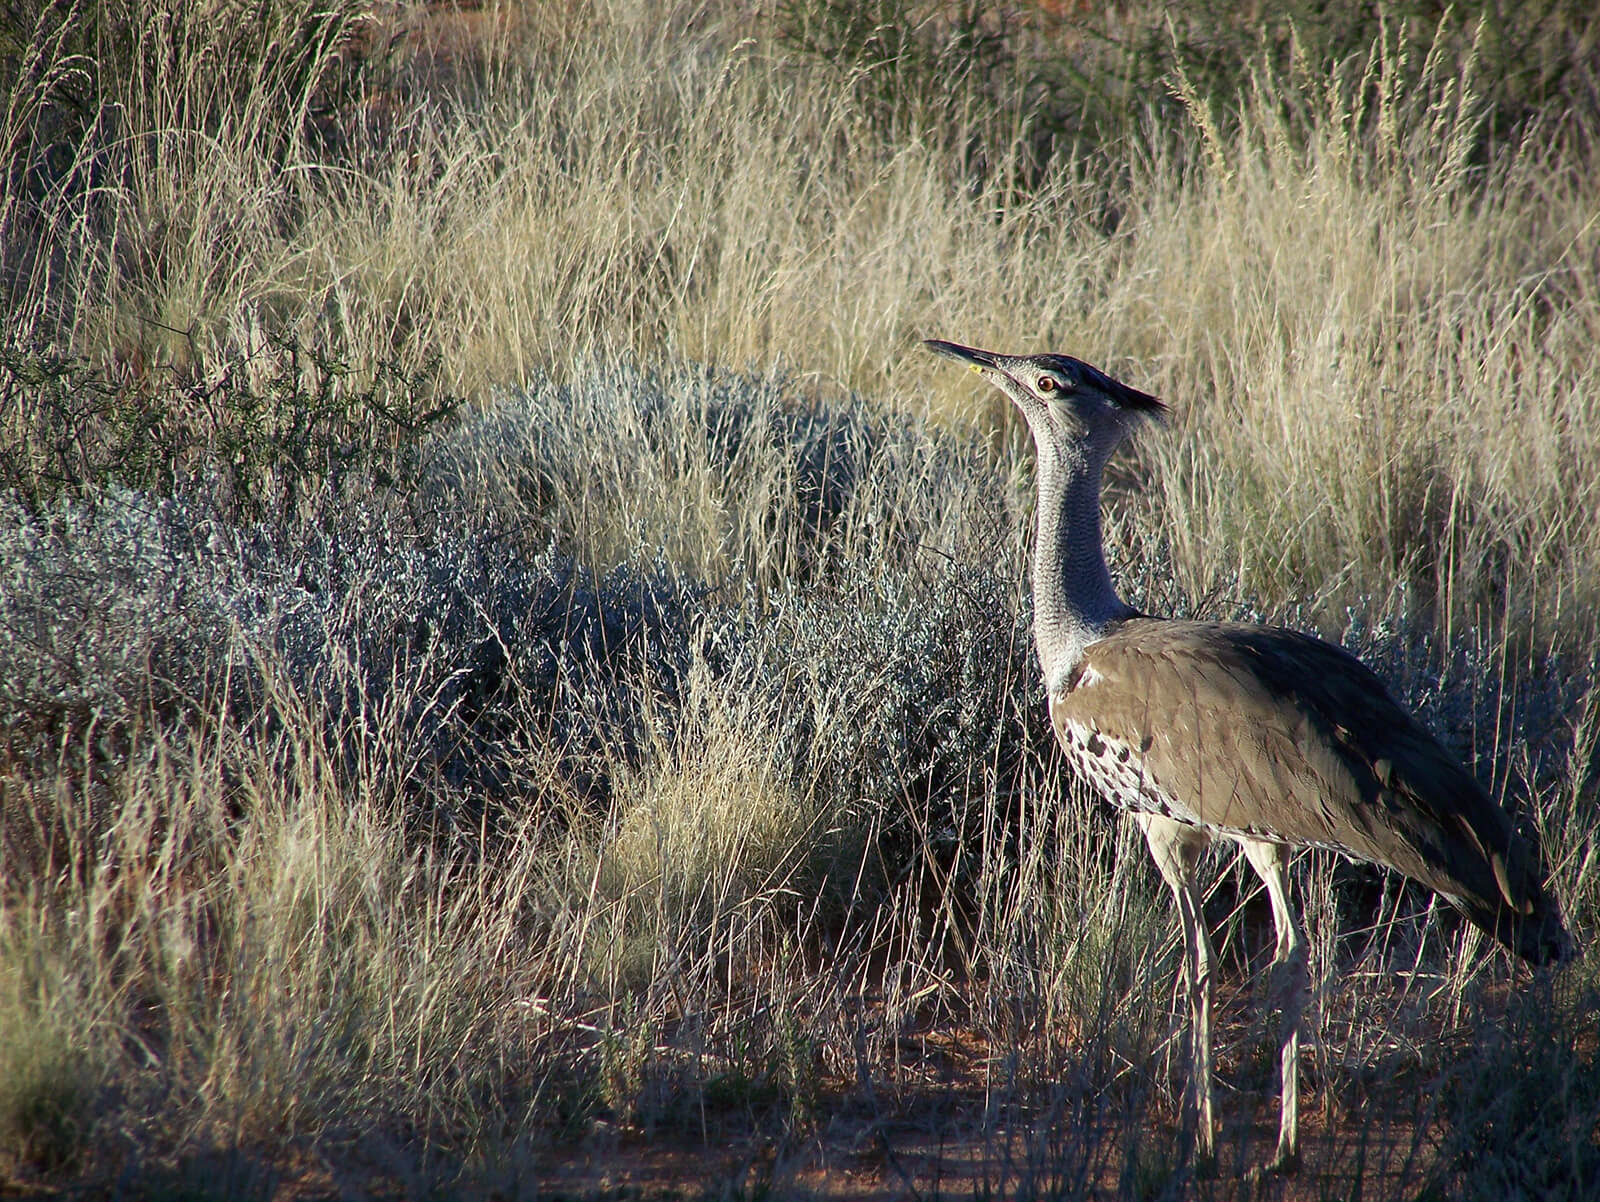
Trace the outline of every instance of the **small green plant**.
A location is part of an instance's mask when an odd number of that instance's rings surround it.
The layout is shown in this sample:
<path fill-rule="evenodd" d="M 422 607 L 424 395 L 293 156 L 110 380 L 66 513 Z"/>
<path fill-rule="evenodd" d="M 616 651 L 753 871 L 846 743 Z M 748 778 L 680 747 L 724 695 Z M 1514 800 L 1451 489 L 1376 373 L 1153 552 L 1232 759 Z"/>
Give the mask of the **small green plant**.
<path fill-rule="evenodd" d="M 1015 40 L 1019 17 L 1009 10 L 996 11 L 969 1 L 947 10 L 913 0 L 877 0 L 861 5 L 832 0 L 783 0 L 776 9 L 778 35 L 786 46 L 836 70 L 842 82 L 853 89 L 868 115 L 887 133 L 913 126 L 935 128 L 957 116 L 961 102 L 1000 108 L 1013 101 L 1017 64 Z M 927 105 L 949 106 L 942 110 Z"/>
<path fill-rule="evenodd" d="M 439 394 L 431 367 L 409 372 L 393 362 L 382 363 L 363 381 L 344 363 L 291 337 L 271 341 L 257 355 L 243 356 L 202 379 L 172 369 L 119 379 L 80 356 L 10 345 L 0 346 L 0 488 L 37 510 L 62 493 L 97 490 L 111 484 L 168 495 L 190 481 L 206 481 L 221 511 L 248 518 L 280 505 L 292 506 L 327 487 L 337 493 L 350 478 L 385 487 L 411 472 L 418 438 L 458 409 L 459 400 Z"/>
<path fill-rule="evenodd" d="M 634 1125 L 646 1116 L 647 1101 L 645 1097 L 648 1078 L 654 1057 L 655 1032 L 648 1018 L 639 1014 L 635 1005 L 630 1001 L 624 1004 L 620 1023 L 601 1032 L 598 1044 L 598 1089 L 600 1099 L 617 1121 L 626 1125 Z"/>
<path fill-rule="evenodd" d="M 805 1028 L 799 1016 L 786 1012 L 778 1015 L 774 1033 L 779 1064 L 775 1074 L 787 1099 L 788 1112 L 787 1125 L 790 1132 L 802 1135 L 810 1131 L 821 1119 L 821 1083 L 819 1070 L 821 1055 L 815 1036 Z"/>
<path fill-rule="evenodd" d="M 1334 82 L 1358 100 L 1355 110 L 1375 115 L 1380 91 L 1398 95 L 1426 86 L 1429 78 L 1469 75 L 1484 119 L 1473 155 L 1481 159 L 1491 146 L 1508 144 L 1554 113 L 1597 115 L 1592 51 L 1600 34 L 1600 18 L 1584 0 L 1551 0 L 1523 5 L 1474 2 L 1444 7 L 1415 0 L 1396 0 L 1374 5 L 1331 4 L 1302 0 L 1262 7 L 1241 21 L 1238 7 L 1223 0 L 1186 0 L 1129 12 L 1089 6 L 1071 18 L 1070 27 L 1084 37 L 1088 51 L 1076 56 L 1088 94 L 1124 98 L 1121 110 L 1105 104 L 1098 111 L 1095 145 L 1107 146 L 1138 132 L 1142 101 L 1175 116 L 1172 100 L 1182 91 L 1184 106 L 1204 105 L 1231 134 L 1246 119 L 1250 96 L 1263 78 L 1292 78 L 1323 87 Z M 1288 100 L 1282 113 L 1298 137 L 1312 136 L 1321 116 Z M 1388 60 L 1381 74 L 1375 69 L 1374 47 L 1388 46 Z"/>

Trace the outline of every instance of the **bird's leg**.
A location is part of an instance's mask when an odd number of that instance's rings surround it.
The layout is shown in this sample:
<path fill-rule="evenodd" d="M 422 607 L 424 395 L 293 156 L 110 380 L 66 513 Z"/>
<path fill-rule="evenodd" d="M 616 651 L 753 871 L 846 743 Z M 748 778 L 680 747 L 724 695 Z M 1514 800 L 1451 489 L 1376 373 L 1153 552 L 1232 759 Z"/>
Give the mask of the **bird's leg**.
<path fill-rule="evenodd" d="M 1214 1083 L 1212 1059 L 1212 1005 L 1214 952 L 1201 905 L 1199 890 L 1192 872 L 1183 888 L 1175 890 L 1181 917 L 1186 928 L 1186 940 L 1192 953 L 1188 969 L 1193 1027 L 1192 1036 L 1192 1088 L 1197 1114 L 1198 1130 L 1197 1155 L 1208 1161 L 1214 1158 Z"/>
<path fill-rule="evenodd" d="M 1299 1027 L 1305 992 L 1307 969 L 1307 942 L 1289 900 L 1288 848 L 1280 843 L 1262 840 L 1241 840 L 1244 852 L 1267 889 L 1273 912 L 1277 938 L 1270 1000 L 1279 1013 L 1281 1095 L 1280 1130 L 1276 1156 L 1269 1169 L 1289 1172 L 1298 1164 L 1298 1069 Z"/>
<path fill-rule="evenodd" d="M 1140 813 L 1135 815 L 1144 831 L 1153 859 L 1175 898 L 1180 917 L 1184 943 L 1184 972 L 1187 980 L 1191 1017 L 1191 1066 L 1185 1109 L 1196 1125 L 1196 1156 L 1207 1163 L 1214 1159 L 1214 1117 L 1211 1026 L 1213 949 L 1204 918 L 1195 877 L 1200 859 L 1210 840 L 1202 830 L 1154 814 Z"/>

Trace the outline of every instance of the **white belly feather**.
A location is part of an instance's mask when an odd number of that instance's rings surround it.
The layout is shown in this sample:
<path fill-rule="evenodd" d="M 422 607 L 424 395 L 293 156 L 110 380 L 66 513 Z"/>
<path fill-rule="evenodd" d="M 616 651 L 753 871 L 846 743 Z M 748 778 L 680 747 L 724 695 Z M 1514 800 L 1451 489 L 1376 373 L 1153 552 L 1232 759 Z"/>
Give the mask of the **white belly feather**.
<path fill-rule="evenodd" d="M 1078 776 L 1097 790 L 1113 805 L 1125 809 L 1158 814 L 1189 825 L 1206 826 L 1179 797 L 1166 790 L 1148 771 L 1141 751 L 1123 742 L 1110 739 L 1086 724 L 1068 721 L 1057 725 L 1056 729 L 1069 765 Z"/>

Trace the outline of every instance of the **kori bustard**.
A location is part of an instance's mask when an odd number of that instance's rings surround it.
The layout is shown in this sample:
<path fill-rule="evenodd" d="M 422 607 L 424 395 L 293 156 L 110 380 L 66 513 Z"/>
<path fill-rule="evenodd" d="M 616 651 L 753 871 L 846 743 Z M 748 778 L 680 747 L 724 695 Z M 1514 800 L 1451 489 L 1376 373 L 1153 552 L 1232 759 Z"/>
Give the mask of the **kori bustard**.
<path fill-rule="evenodd" d="M 1075 773 L 1139 822 L 1157 867 L 1176 899 L 1184 940 L 1191 1023 L 1191 1068 L 1186 1110 L 1196 1125 L 1196 1151 L 1207 1160 L 1215 1154 L 1210 1019 L 1213 952 L 1195 879 L 1201 855 L 1214 837 L 1235 841 L 1267 888 L 1277 933 L 1270 998 L 1280 1013 L 1281 1124 L 1272 1169 L 1291 1169 L 1298 1157 L 1298 1035 L 1307 966 L 1305 939 L 1290 896 L 1288 859 L 1296 846 L 1319 846 L 1391 868 L 1433 889 L 1510 950 L 1539 965 L 1576 954 L 1535 851 L 1515 836 L 1508 816 L 1356 657 L 1306 634 L 1269 626 L 1168 620 L 1141 614 L 1118 598 L 1103 555 L 1100 514 L 1101 474 L 1109 455 L 1136 425 L 1165 411 L 1162 402 L 1066 355 L 1007 356 L 931 339 L 925 345 L 978 371 L 1017 405 L 1032 432 L 1037 452 L 1037 528 L 1032 567 L 1035 639 L 1054 731 Z"/>

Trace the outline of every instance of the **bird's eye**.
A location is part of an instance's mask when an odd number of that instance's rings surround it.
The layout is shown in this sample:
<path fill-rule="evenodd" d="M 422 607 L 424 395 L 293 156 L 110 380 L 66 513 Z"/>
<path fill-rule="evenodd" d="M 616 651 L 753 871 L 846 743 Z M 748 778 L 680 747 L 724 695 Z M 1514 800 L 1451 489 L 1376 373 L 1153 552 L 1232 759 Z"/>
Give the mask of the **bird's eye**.
<path fill-rule="evenodd" d="M 1036 385 L 1037 391 L 1043 394 L 1048 394 L 1055 391 L 1058 387 L 1058 383 L 1053 377 L 1046 375 L 1039 378 Z"/>

